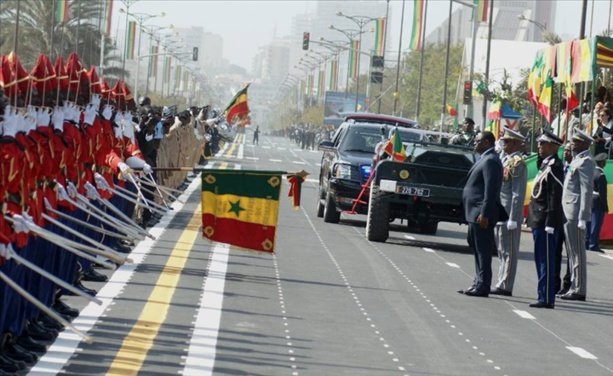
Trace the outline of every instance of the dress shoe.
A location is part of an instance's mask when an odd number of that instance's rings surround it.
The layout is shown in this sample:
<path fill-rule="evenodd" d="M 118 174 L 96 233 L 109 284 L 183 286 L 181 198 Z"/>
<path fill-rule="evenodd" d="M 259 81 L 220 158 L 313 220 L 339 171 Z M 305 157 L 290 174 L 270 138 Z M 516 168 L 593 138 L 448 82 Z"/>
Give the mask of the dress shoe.
<path fill-rule="evenodd" d="M 26 327 L 25 333 L 31 337 L 36 340 L 48 341 L 52 341 L 57 337 L 58 333 L 55 329 L 46 329 L 43 325 L 38 323 L 38 321 L 30 321 Z"/>
<path fill-rule="evenodd" d="M 90 289 L 84 286 L 81 282 L 82 281 L 78 281 L 74 283 L 73 286 L 89 295 L 93 296 L 97 295 L 97 291 L 93 289 Z"/>
<path fill-rule="evenodd" d="M 552 303 L 538 302 L 534 302 L 536 303 L 529 304 L 529 307 L 536 308 L 543 308 L 554 309 L 554 304 Z"/>
<path fill-rule="evenodd" d="M 22 335 L 15 340 L 15 343 L 26 350 L 38 352 L 43 352 L 47 349 L 45 345 L 41 343 L 26 335 Z"/>
<path fill-rule="evenodd" d="M 488 293 L 492 295 L 493 295 L 512 296 L 512 292 L 499 288 L 495 288 Z"/>
<path fill-rule="evenodd" d="M 561 295 L 559 298 L 563 300 L 583 301 L 585 301 L 587 296 L 575 293 L 566 293 L 568 294 Z"/>
<path fill-rule="evenodd" d="M 456 291 L 461 294 L 466 294 L 466 292 L 473 291 L 475 290 L 475 287 L 473 286 L 470 287 L 466 289 L 461 289 Z"/>
<path fill-rule="evenodd" d="M 0 354 L 0 370 L 11 373 L 17 372 L 26 368 L 26 364 L 25 363 L 21 361 L 17 361 Z"/>
<path fill-rule="evenodd" d="M 115 251 L 122 253 L 130 253 L 132 249 L 129 247 L 125 245 L 118 242 L 119 243 L 116 243 L 114 247 L 113 247 Z"/>
<path fill-rule="evenodd" d="M 30 363 L 34 362 L 38 360 L 38 356 L 34 353 L 33 353 L 14 343 L 10 342 L 4 346 L 2 354 L 7 357 L 14 360 L 21 361 L 26 363 Z"/>
<path fill-rule="evenodd" d="M 66 304 L 60 299 L 58 297 L 58 300 L 57 298 L 52 306 L 53 309 L 62 315 L 67 316 L 72 318 L 76 318 L 79 314 L 79 310 L 72 308 Z"/>
<path fill-rule="evenodd" d="M 487 291 L 483 290 L 473 289 L 474 290 L 465 291 L 464 294 L 468 296 L 479 297 L 488 297 L 489 293 Z"/>
<path fill-rule="evenodd" d="M 568 288 L 563 288 L 559 290 L 559 291 L 555 294 L 559 296 L 567 294 L 569 290 Z"/>
<path fill-rule="evenodd" d="M 91 267 L 84 273 L 83 274 L 83 280 L 87 281 L 98 282 L 104 282 L 108 281 L 108 277 L 107 276 L 96 271 Z"/>

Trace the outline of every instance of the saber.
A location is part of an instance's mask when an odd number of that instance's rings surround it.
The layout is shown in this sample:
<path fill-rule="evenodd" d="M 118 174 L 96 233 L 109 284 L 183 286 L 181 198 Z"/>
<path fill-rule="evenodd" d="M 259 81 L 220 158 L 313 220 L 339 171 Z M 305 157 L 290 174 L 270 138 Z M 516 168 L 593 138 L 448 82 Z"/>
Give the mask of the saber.
<path fill-rule="evenodd" d="M 109 191 L 113 193 L 138 206 L 143 207 L 145 207 L 135 198 L 130 196 L 124 193 L 122 193 L 122 191 L 111 188 L 109 188 Z M 147 209 L 148 209 L 157 213 L 163 216 L 166 212 L 159 209 L 150 207 L 147 204 Z M 119 188 L 123 190 L 124 189 L 117 186 L 115 188 Z M 140 195 L 138 198 L 140 199 Z"/>
<path fill-rule="evenodd" d="M 156 237 L 150 234 L 139 226 L 130 218 L 124 213 L 122 212 L 108 201 L 108 200 L 101 197 L 99 200 L 102 203 L 109 209 L 112 211 L 128 223 L 132 224 L 137 231 L 141 234 L 152 239 L 152 240 L 156 240 Z"/>
<path fill-rule="evenodd" d="M 80 337 L 87 343 L 92 343 L 92 339 L 88 336 L 80 331 L 69 322 L 61 317 L 61 316 L 54 311 L 43 304 L 7 276 L 2 272 L 0 270 L 0 277 L 6 284 L 12 288 L 19 294 L 46 314 L 65 327 L 68 328 Z"/>
<path fill-rule="evenodd" d="M 162 195 L 160 191 L 156 192 L 147 188 L 143 184 L 139 184 L 141 185 L 141 190 L 142 190 L 155 196 L 160 198 L 164 204 L 164 205 L 167 211 L 171 209 L 169 205 L 167 203 L 165 199 Z M 142 183 L 142 179 L 141 182 Z"/>
<path fill-rule="evenodd" d="M 34 224 L 28 224 L 29 231 L 70 252 L 76 255 L 110 270 L 115 270 L 116 268 L 114 264 L 109 264 L 93 257 L 89 254 L 81 251 L 80 249 L 91 248 L 89 247 L 75 242 L 57 235 Z M 11 217 L 5 214 L 5 219 L 11 223 L 15 223 L 15 220 Z M 92 253 L 98 252 L 98 250 L 92 248 Z"/>
<path fill-rule="evenodd" d="M 142 193 L 139 185 L 135 180 L 133 174 L 128 174 L 128 176 L 132 183 L 135 187 L 137 190 L 137 197 L 141 198 L 146 206 L 149 210 L 153 210 L 152 209 L 149 205 L 149 203 L 146 199 Z M 118 185 L 116 187 L 121 190 L 124 189 Z M 124 191 L 129 192 L 127 189 Z"/>
<path fill-rule="evenodd" d="M 166 187 L 162 186 L 161 186 L 154 181 L 149 179 L 145 178 L 141 179 L 141 184 L 144 184 L 150 187 L 155 186 L 155 187 L 158 191 L 160 195 L 166 194 L 174 200 L 175 200 L 183 204 L 185 203 L 185 202 L 181 200 L 176 196 L 172 194 L 170 189 Z M 172 190 L 180 193 L 182 192 L 175 190 L 174 190 Z"/>
<path fill-rule="evenodd" d="M 141 179 L 146 181 L 148 185 L 155 185 L 159 186 L 162 190 L 170 192 L 174 192 L 180 195 L 184 193 L 183 192 L 179 190 L 161 185 L 157 184 L 152 178 L 147 179 L 147 176 L 145 176 L 145 179 Z"/>
<path fill-rule="evenodd" d="M 7 250 L 8 254 L 7 260 L 9 258 L 15 259 L 17 263 L 22 264 L 35 272 L 51 281 L 57 285 L 73 293 L 99 305 L 103 304 L 101 300 L 88 294 L 87 294 L 62 280 L 51 273 L 50 273 L 36 265 L 32 263 L 18 254 L 11 248 Z"/>
<path fill-rule="evenodd" d="M 125 233 L 134 237 L 134 239 L 138 239 L 140 240 L 144 239 L 145 234 L 142 234 L 140 227 L 134 223 L 122 221 L 116 218 L 111 216 L 107 213 L 92 204 L 87 198 L 78 196 L 78 198 L 82 203 L 86 205 L 106 219 L 100 218 L 104 223 Z M 105 205 L 108 208 L 112 209 L 116 209 L 114 205 L 107 201 L 99 197 L 98 201 Z"/>
<path fill-rule="evenodd" d="M 144 201 L 147 206 L 148 210 L 153 210 L 155 209 L 148 206 L 151 205 L 158 209 L 158 210 L 162 210 L 164 215 L 168 210 L 169 209 L 145 198 L 140 190 L 140 187 L 137 185 L 138 192 L 136 193 L 130 191 L 125 188 L 121 187 L 117 185 L 116 188 L 121 192 L 126 195 L 130 195 L 134 200 L 139 199 Z"/>
<path fill-rule="evenodd" d="M 73 222 L 81 226 L 88 228 L 101 234 L 130 241 L 134 239 L 131 237 L 104 229 L 104 228 L 96 226 L 84 221 L 80 220 L 69 215 L 56 210 L 50 207 L 47 207 L 46 210 L 60 217 L 64 218 Z M 97 217 L 94 213 L 91 213 L 92 216 Z"/>

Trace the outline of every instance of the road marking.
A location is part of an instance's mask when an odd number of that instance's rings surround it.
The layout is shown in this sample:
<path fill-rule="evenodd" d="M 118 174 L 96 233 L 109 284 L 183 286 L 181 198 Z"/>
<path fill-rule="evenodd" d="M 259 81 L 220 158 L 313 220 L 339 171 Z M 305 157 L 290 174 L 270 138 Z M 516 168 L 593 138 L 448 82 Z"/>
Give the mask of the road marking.
<path fill-rule="evenodd" d="M 166 319 L 170 305 L 184 267 L 195 242 L 200 233 L 201 218 L 202 214 L 200 208 L 198 208 L 175 244 L 166 264 L 156 282 L 153 290 L 150 294 L 145 305 L 133 327 L 123 341 L 121 346 L 109 368 L 106 375 L 116 375 L 137 374 L 140 370 L 162 325 Z"/>
<path fill-rule="evenodd" d="M 232 153 L 233 153 L 236 147 L 236 144 L 234 143 L 232 143 L 228 149 L 228 150 L 224 155 L 224 157 L 232 157 Z"/>
<path fill-rule="evenodd" d="M 412 236 L 407 235 L 403 236 L 407 239 L 411 240 L 415 240 L 416 239 Z"/>
<path fill-rule="evenodd" d="M 446 264 L 451 267 L 456 268 L 460 268 L 460 266 L 454 263 L 448 262 Z"/>
<path fill-rule="evenodd" d="M 293 161 L 292 163 L 300 165 L 306 165 L 306 163 L 302 161 Z"/>
<path fill-rule="evenodd" d="M 436 251 L 430 248 L 423 248 L 423 250 L 430 253 L 434 253 Z M 455 267 L 460 267 L 456 265 L 457 264 L 452 264 L 457 266 L 453 266 Z M 448 265 L 449 263 L 451 267 L 452 266 L 449 262 Z"/>
<path fill-rule="evenodd" d="M 613 260 L 613 256 L 609 255 L 605 255 L 601 254 L 600 256 L 608 259 Z"/>
<path fill-rule="evenodd" d="M 234 166 L 234 170 L 241 170 L 241 165 L 239 164 L 235 164 Z"/>
<path fill-rule="evenodd" d="M 224 295 L 225 279 L 228 264 L 229 252 L 229 245 L 216 243 L 213 252 L 210 266 L 208 270 L 208 275 L 203 285 L 203 293 L 200 299 L 200 306 L 191 339 L 182 375 L 189 375 L 200 376 L 213 374 L 217 343 L 222 312 L 222 307 Z"/>
<path fill-rule="evenodd" d="M 274 162 L 279 163 L 283 161 L 280 159 L 270 159 L 270 162 Z"/>
<path fill-rule="evenodd" d="M 317 179 L 308 179 L 309 178 L 305 179 L 306 182 L 310 182 L 317 183 L 320 181 Z"/>
<path fill-rule="evenodd" d="M 583 348 L 567 346 L 566 348 L 568 349 L 577 355 L 585 359 L 589 359 L 594 360 L 598 359 L 597 357 L 583 349 Z"/>
<path fill-rule="evenodd" d="M 279 147 L 279 148 L 276 149 L 278 150 L 286 150 L 286 148 Z"/>
<path fill-rule="evenodd" d="M 246 159 L 251 160 L 257 161 L 260 159 L 257 157 L 246 157 Z"/>
<path fill-rule="evenodd" d="M 222 162 L 221 164 L 220 162 L 220 166 L 219 169 L 227 169 L 228 163 L 226 162 Z"/>
<path fill-rule="evenodd" d="M 263 149 L 269 149 L 272 147 L 268 146 L 262 146 Z"/>
<path fill-rule="evenodd" d="M 239 147 L 237 155 L 237 159 L 243 159 L 244 151 L 244 144 L 240 144 Z"/>
<path fill-rule="evenodd" d="M 527 311 L 519 310 L 513 310 L 513 312 L 514 312 L 522 318 L 527 319 L 535 320 L 536 318 L 528 312 Z"/>

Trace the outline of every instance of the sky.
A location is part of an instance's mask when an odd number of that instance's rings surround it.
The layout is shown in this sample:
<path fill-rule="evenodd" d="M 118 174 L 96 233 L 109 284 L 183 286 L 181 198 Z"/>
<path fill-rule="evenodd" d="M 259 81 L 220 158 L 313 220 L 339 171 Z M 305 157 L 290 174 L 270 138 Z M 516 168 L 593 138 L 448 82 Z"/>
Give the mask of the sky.
<path fill-rule="evenodd" d="M 292 16 L 315 9 L 317 1 L 279 0 L 270 1 L 250 0 L 139 0 L 131 5 L 130 12 L 139 12 L 151 14 L 166 13 L 165 17 L 153 19 L 146 24 L 165 26 L 172 24 L 176 27 L 186 28 L 194 26 L 203 27 L 205 31 L 222 35 L 224 42 L 223 58 L 250 71 L 252 58 L 256 55 L 259 47 L 269 44 L 275 36 L 289 35 L 291 28 Z M 581 11 L 581 0 L 558 0 L 555 33 L 564 36 L 578 36 Z M 590 24 L 594 35 L 606 29 L 610 0 L 588 0 L 588 11 L 586 35 L 590 34 Z M 449 4 L 448 0 L 428 0 L 427 32 L 432 30 L 447 18 Z M 390 0 L 393 17 L 391 21 L 391 44 L 398 43 L 400 32 L 402 0 Z M 114 4 L 113 32 L 118 27 L 123 30 L 125 22 L 125 14 L 119 13 L 119 8 L 126 8 L 122 0 L 115 0 Z M 411 26 L 413 1 L 406 0 L 405 9 L 403 40 L 408 40 Z M 454 9 L 462 5 L 454 4 Z"/>

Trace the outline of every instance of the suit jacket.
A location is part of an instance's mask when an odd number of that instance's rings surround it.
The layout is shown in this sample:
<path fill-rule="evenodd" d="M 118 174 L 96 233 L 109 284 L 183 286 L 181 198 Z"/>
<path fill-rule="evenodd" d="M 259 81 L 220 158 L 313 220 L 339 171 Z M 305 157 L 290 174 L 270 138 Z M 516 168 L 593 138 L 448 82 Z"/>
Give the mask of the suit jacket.
<path fill-rule="evenodd" d="M 592 209 L 598 209 L 605 213 L 608 213 L 608 208 L 607 185 L 608 183 L 605 176 L 604 172 L 601 168 L 597 167 L 595 170 L 594 183 L 594 191 Z"/>
<path fill-rule="evenodd" d="M 580 220 L 589 221 L 591 214 L 595 163 L 587 151 L 574 156 L 564 180 L 564 186 L 562 200 L 562 206 L 566 219 L 576 221 Z"/>
<path fill-rule="evenodd" d="M 520 224 L 523 222 L 523 207 L 525 198 L 527 182 L 527 171 L 526 164 L 520 153 L 517 152 L 503 158 L 503 178 L 500 196 L 502 205 L 505 209 L 509 216 L 509 220 L 514 221 Z"/>
<path fill-rule="evenodd" d="M 508 216 L 500 201 L 500 194 L 502 182 L 502 164 L 498 155 L 495 152 L 493 147 L 482 154 L 480 158 L 475 164 L 469 172 L 466 184 L 463 190 L 463 194 L 462 199 L 466 222 L 476 222 L 478 216 L 481 215 L 488 219 L 490 226 L 494 226 L 498 221 L 506 221 Z"/>
<path fill-rule="evenodd" d="M 554 155 L 540 162 L 539 171 L 533 182 L 528 212 L 527 225 L 531 228 L 538 228 L 551 227 L 557 229 L 561 229 L 564 222 L 564 217 L 561 206 L 562 196 L 562 183 L 564 179 L 564 172 L 562 162 L 555 153 Z"/>

